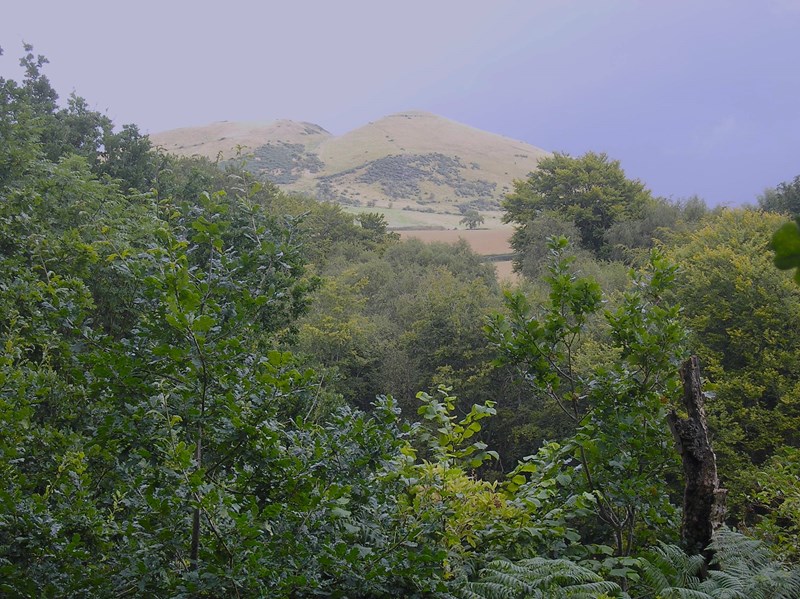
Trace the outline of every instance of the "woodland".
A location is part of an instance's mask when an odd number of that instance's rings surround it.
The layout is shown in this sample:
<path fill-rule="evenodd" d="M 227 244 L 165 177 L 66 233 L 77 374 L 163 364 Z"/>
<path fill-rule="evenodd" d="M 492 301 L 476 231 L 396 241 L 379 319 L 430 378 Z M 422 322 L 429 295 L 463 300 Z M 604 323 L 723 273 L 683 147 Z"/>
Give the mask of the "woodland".
<path fill-rule="evenodd" d="M 502 201 L 507 221 L 514 224 L 515 283 L 499 282 L 493 267 L 463 243 L 450 245 L 399 239 L 380 214 L 351 215 L 336 204 L 283 192 L 238 163 L 172 156 L 159 150 L 133 125 L 118 127 L 74 93 L 62 103 L 45 74 L 46 59 L 25 46 L 22 81 L 0 78 L 0 597 L 358 597 L 740 599 L 800 597 L 800 283 L 788 271 L 800 265 L 800 177 L 767 190 L 748 208 L 708 208 L 701 198 L 659 199 L 605 154 L 550 155 Z M 718 509 L 701 528 L 691 520 L 694 447 L 680 442 L 700 430 L 716 454 L 712 493 Z M 690 386 L 701 408 L 685 403 Z"/>

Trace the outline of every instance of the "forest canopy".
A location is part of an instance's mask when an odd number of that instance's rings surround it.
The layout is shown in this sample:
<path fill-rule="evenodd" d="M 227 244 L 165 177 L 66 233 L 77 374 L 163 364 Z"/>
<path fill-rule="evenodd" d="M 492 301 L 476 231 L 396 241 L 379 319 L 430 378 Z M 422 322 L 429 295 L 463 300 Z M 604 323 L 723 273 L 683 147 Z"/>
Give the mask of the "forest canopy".
<path fill-rule="evenodd" d="M 709 209 L 697 197 L 674 203 L 654 196 L 604 154 L 550 157 L 506 199 L 506 219 L 517 227 L 513 243 L 520 279 L 514 285 L 498 281 L 493 267 L 463 243 L 452 245 L 399 240 L 379 214 L 354 216 L 336 205 L 285 193 L 236 164 L 173 156 L 154 148 L 133 124 L 119 128 L 74 93 L 63 105 L 43 71 L 47 61 L 25 46 L 23 81 L 0 79 L 0 486 L 0 595 L 11 597 L 800 597 L 799 372 L 792 323 L 800 317 L 800 287 L 772 264 L 768 244 L 787 217 L 753 209 Z M 710 441 L 717 453 L 720 482 L 728 491 L 728 516 L 707 547 L 690 547 L 682 534 L 684 482 L 681 455 L 667 421 L 686 417 L 679 366 L 694 353 L 702 364 Z M 763 209 L 791 207 L 792 182 L 761 202 Z"/>

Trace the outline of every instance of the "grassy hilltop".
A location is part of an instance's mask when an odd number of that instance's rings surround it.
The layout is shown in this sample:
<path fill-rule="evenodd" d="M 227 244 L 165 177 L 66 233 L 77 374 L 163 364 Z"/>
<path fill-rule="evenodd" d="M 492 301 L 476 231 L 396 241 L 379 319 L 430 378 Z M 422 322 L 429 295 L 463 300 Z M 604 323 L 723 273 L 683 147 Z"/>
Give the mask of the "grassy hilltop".
<path fill-rule="evenodd" d="M 224 122 L 200 127 L 179 129 L 151 135 L 153 142 L 176 154 L 232 159 L 239 153 L 245 156 L 247 168 L 266 176 L 287 190 L 302 192 L 353 207 L 385 207 L 391 225 L 403 227 L 425 224 L 450 228 L 456 226 L 464 209 L 478 209 L 490 219 L 499 208 L 499 202 L 511 189 L 513 179 L 524 178 L 548 152 L 534 146 L 480 130 L 426 112 L 410 111 L 388 116 L 339 136 L 333 136 L 318 125 L 283 120 L 265 124 Z M 404 210 L 426 214 L 451 214 L 457 218 L 444 219 L 396 214 L 393 210 Z"/>

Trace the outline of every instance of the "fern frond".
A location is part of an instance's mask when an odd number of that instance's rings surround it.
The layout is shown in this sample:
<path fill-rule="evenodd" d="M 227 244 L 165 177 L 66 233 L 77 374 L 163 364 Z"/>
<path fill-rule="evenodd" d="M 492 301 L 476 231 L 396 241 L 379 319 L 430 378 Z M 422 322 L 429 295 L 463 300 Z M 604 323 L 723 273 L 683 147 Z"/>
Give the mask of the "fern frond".
<path fill-rule="evenodd" d="M 714 553 L 712 564 L 719 565 L 722 569 L 727 570 L 744 567 L 756 570 L 774 562 L 774 558 L 764 544 L 760 541 L 727 529 L 723 529 L 716 533 L 712 542 L 709 547 Z"/>
<path fill-rule="evenodd" d="M 704 558 L 700 555 L 688 555 L 679 547 L 672 545 L 662 544 L 647 552 L 640 560 L 641 568 L 641 579 L 637 587 L 643 595 L 659 597 L 666 599 L 715 599 L 703 587 L 698 576 L 704 564 Z"/>
<path fill-rule="evenodd" d="M 616 583 L 610 581 L 600 580 L 600 581 L 568 586 L 563 588 L 563 597 L 571 599 L 595 599 L 600 596 L 605 595 L 612 596 L 619 593 L 621 589 Z"/>
<path fill-rule="evenodd" d="M 719 570 L 709 571 L 708 579 L 701 584 L 701 589 L 707 592 L 715 599 L 749 599 L 744 593 L 742 581 L 741 577 Z"/>
<path fill-rule="evenodd" d="M 621 596 L 622 591 L 618 584 L 604 580 L 596 573 L 571 561 L 562 559 L 556 560 L 540 558 L 533 558 L 514 562 L 498 560 L 489 563 L 480 571 L 479 580 L 464 584 L 461 591 L 463 597 L 471 599 L 511 599 L 546 598 L 593 599 L 599 596 Z"/>
<path fill-rule="evenodd" d="M 516 589 L 512 588 L 501 582 L 489 581 L 479 581 L 475 582 L 467 583 L 464 595 L 465 599 L 512 599 L 515 597 L 521 596 Z"/>
<path fill-rule="evenodd" d="M 564 586 L 603 581 L 601 577 L 593 571 L 568 560 L 562 559 L 551 560 L 542 558 L 531 558 L 517 563 L 528 572 L 526 579 L 538 588 L 544 588 L 552 586 Z"/>
<path fill-rule="evenodd" d="M 687 556 L 680 548 L 669 545 L 662 545 L 651 550 L 641 559 L 641 578 L 636 590 L 643 596 L 673 599 L 800 599 L 800 570 L 790 570 L 776 560 L 765 545 L 759 541 L 728 530 L 718 532 L 710 548 L 714 553 L 712 564 L 719 568 L 709 571 L 706 579 L 701 581 L 699 575 L 704 562 L 701 555 Z"/>
<path fill-rule="evenodd" d="M 736 599 L 740 597 L 750 599 L 797 599 L 800 595 L 800 572 L 797 568 L 790 570 L 777 560 L 762 542 L 729 530 L 722 530 L 717 533 L 710 547 L 714 552 L 712 563 L 718 566 L 720 571 L 710 573 L 709 580 L 713 581 L 720 592 L 715 597 Z"/>
<path fill-rule="evenodd" d="M 658 597 L 661 599 L 716 599 L 711 595 L 703 591 L 682 587 L 669 587 L 659 591 Z"/>

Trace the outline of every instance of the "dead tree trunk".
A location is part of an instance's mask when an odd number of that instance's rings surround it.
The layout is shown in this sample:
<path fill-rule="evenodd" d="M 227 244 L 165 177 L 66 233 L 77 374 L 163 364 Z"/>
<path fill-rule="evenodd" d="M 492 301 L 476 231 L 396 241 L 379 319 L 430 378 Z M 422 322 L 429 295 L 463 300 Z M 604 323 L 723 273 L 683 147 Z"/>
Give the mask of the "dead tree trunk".
<path fill-rule="evenodd" d="M 682 459 L 685 479 L 685 487 L 681 536 L 686 550 L 691 554 L 703 553 L 708 560 L 712 556 L 705 550 L 711 541 L 713 532 L 724 522 L 726 489 L 720 488 L 716 465 L 716 457 L 709 442 L 698 358 L 692 355 L 681 367 L 680 373 L 683 384 L 683 402 L 687 417 L 680 417 L 674 409 L 668 416 L 668 421 Z"/>

